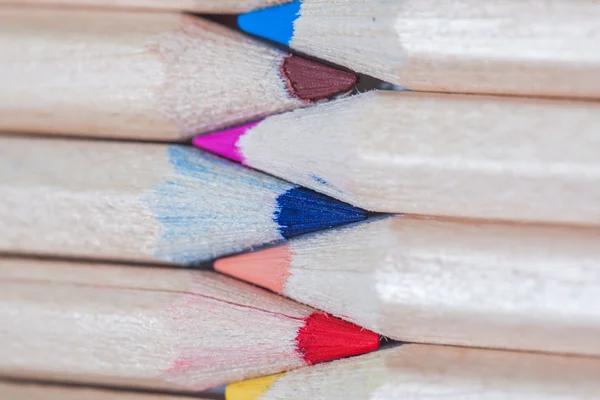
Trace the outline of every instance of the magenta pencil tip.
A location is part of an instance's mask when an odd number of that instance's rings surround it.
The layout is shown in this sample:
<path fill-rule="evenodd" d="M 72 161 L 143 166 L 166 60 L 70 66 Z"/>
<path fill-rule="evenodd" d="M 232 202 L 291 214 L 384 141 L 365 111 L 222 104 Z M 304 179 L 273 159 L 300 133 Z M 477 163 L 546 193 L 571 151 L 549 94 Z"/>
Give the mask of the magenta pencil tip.
<path fill-rule="evenodd" d="M 238 140 L 245 132 L 258 124 L 258 122 L 251 123 L 220 131 L 201 136 L 195 137 L 192 142 L 194 146 L 211 152 L 229 159 L 239 162 L 243 164 L 245 160 L 237 144 Z"/>

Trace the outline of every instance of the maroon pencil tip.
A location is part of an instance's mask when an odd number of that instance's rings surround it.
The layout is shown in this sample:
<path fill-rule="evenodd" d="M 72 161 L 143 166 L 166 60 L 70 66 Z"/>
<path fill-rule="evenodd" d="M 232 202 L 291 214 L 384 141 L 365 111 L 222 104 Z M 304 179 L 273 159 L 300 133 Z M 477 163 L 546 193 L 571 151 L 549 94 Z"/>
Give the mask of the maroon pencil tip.
<path fill-rule="evenodd" d="M 317 101 L 331 97 L 341 93 L 346 93 L 352 90 L 358 79 L 355 74 L 337 69 L 293 55 L 289 55 L 284 60 L 281 66 L 281 72 L 288 86 L 289 92 L 295 97 L 307 102 Z"/>
<path fill-rule="evenodd" d="M 305 324 L 300 330 L 297 337 L 298 349 L 301 353 L 305 361 L 310 365 L 316 363 L 349 356 L 361 354 L 376 350 L 379 346 L 379 336 L 378 334 L 346 321 L 334 317 L 328 314 L 320 312 L 315 312 L 308 317 Z"/>

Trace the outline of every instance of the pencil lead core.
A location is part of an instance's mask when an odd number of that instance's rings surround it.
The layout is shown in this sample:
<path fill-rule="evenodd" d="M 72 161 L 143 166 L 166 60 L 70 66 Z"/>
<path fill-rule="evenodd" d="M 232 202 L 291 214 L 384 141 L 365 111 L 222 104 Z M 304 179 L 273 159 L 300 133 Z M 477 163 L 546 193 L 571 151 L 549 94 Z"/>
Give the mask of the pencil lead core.
<path fill-rule="evenodd" d="M 380 344 L 379 335 L 354 324 L 334 317 L 322 312 L 315 312 L 308 317 L 305 324 L 300 330 L 296 339 L 298 343 L 298 348 L 307 363 L 311 365 L 317 363 L 344 357 L 361 354 L 376 350 Z"/>
<path fill-rule="evenodd" d="M 294 21 L 298 18 L 301 5 L 301 1 L 296 1 L 290 3 L 263 9 L 252 11 L 248 13 L 240 15 L 237 20 L 239 28 L 244 32 L 264 38 L 284 45 L 288 45 L 293 36 L 294 30 Z"/>
<path fill-rule="evenodd" d="M 209 151 L 213 153 L 244 164 L 245 160 L 241 150 L 238 146 L 238 139 L 250 129 L 257 125 L 259 121 L 247 124 L 238 126 L 209 134 L 196 137 L 192 140 L 193 145 L 201 149 Z"/>
<path fill-rule="evenodd" d="M 290 246 L 286 244 L 267 249 L 225 258 L 215 261 L 214 266 L 215 270 L 273 291 L 277 293 L 282 293 L 289 275 L 289 269 L 291 265 L 293 255 Z"/>
<path fill-rule="evenodd" d="M 301 187 L 295 187 L 280 195 L 277 199 L 277 211 L 275 212 L 274 219 L 279 226 L 279 231 L 283 237 L 288 238 L 298 235 L 338 226 L 354 222 L 362 221 L 367 218 L 367 211 L 363 210 L 320 193 Z"/>
<path fill-rule="evenodd" d="M 306 102 L 313 102 L 329 98 L 342 93 L 347 93 L 353 89 L 359 79 L 356 74 L 327 66 L 295 55 L 289 55 L 284 60 L 281 66 L 281 75 L 285 79 L 288 86 L 288 90 L 292 96 Z"/>
<path fill-rule="evenodd" d="M 260 399 L 267 391 L 275 381 L 278 378 L 284 373 L 278 374 L 236 382 L 228 385 L 225 390 L 225 396 L 226 400 L 253 400 Z"/>

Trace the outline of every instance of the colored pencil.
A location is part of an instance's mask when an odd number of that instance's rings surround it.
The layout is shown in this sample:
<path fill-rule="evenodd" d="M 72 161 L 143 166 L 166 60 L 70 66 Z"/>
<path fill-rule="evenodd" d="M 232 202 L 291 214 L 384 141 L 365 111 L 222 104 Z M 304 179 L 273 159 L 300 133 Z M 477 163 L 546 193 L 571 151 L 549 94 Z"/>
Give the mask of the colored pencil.
<path fill-rule="evenodd" d="M 161 10 L 186 11 L 200 13 L 220 13 L 233 14 L 241 12 L 247 12 L 256 9 L 283 3 L 287 0 L 0 0 L 0 4 L 24 5 L 37 6 L 58 6 L 100 8 L 117 8 L 151 10 Z"/>
<path fill-rule="evenodd" d="M 245 31 L 289 46 L 293 49 L 414 90 L 593 98 L 600 98 L 600 53 L 597 46 L 600 41 L 600 3 L 594 0 L 523 0 L 515 1 L 493 0 L 460 0 L 456 1 L 438 0 L 343 0 L 332 2 L 317 0 L 304 0 L 240 16 L 237 23 Z"/>
<path fill-rule="evenodd" d="M 4 79 L 0 96 L 0 130 L 11 131 L 166 141 L 183 141 L 193 135 L 298 107 L 349 91 L 356 81 L 355 75 L 328 67 L 267 47 L 225 27 L 193 16 L 174 13 L 140 12 L 132 13 L 115 11 L 1 7 L 0 12 L 0 75 Z"/>
<path fill-rule="evenodd" d="M 0 381 L 0 398 L 6 400 L 190 400 L 190 397 L 173 395 L 144 393 L 131 391 L 124 391 L 76 386 L 69 386 L 57 384 L 13 381 Z M 200 398 L 194 397 L 195 400 L 203 400 Z"/>
<path fill-rule="evenodd" d="M 581 358 L 477 349 L 428 345 L 407 344 L 399 347 L 383 350 L 370 354 L 292 371 L 282 375 L 265 377 L 233 384 L 226 388 L 226 400 L 309 399 L 313 400 L 338 399 L 354 400 L 373 399 L 401 400 L 407 399 L 591 399 L 600 397 L 600 360 L 591 358 Z"/>
<path fill-rule="evenodd" d="M 96 384 L 198 391 L 233 381 L 275 373 L 339 357 L 366 352 L 378 348 L 379 335 L 263 290 L 209 271 L 61 262 L 11 259 L 1 259 L 0 270 L 0 311 L 3 343 L 0 347 L 0 371 L 12 376 L 30 379 L 57 379 Z"/>
<path fill-rule="evenodd" d="M 223 131 L 194 141 L 196 145 L 291 181 L 311 188 L 368 210 L 457 217 L 594 225 L 600 224 L 600 133 L 600 103 L 557 101 L 462 95 L 444 95 L 398 92 L 371 92 L 321 106 L 270 117 L 261 122 Z"/>
<path fill-rule="evenodd" d="M 191 264 L 303 233 L 365 218 L 365 212 L 338 201 L 205 153 L 190 146 L 43 138 L 0 136 L 0 227 L 0 252 L 92 258 L 96 259 Z"/>
<path fill-rule="evenodd" d="M 294 240 L 283 246 L 219 260 L 215 263 L 215 269 L 258 285 L 353 322 L 391 338 L 404 341 L 596 355 L 600 355 L 600 308 L 596 307 L 600 302 L 600 230 L 565 227 L 553 227 L 448 221 L 398 216 Z"/>

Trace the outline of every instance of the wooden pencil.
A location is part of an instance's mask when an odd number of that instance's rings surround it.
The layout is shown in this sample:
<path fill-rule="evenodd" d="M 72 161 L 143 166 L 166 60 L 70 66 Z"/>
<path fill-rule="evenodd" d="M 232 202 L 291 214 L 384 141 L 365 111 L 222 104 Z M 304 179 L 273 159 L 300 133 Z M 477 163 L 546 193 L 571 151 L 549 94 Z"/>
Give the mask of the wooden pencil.
<path fill-rule="evenodd" d="M 217 24 L 192 16 L 174 13 L 136 12 L 114 12 L 98 10 L 87 10 L 2 7 L 0 11 L 0 75 L 3 81 L 0 96 L 0 130 L 165 141 L 182 141 L 193 135 L 309 104 L 351 90 L 357 79 L 353 74 L 341 71 L 276 50 Z"/>
<path fill-rule="evenodd" d="M 140 392 L 115 390 L 100 388 L 93 388 L 78 386 L 67 386 L 49 382 L 43 383 L 20 381 L 0 380 L 0 399 L 7 400 L 116 400 L 190 400 L 189 396 L 144 393 Z M 202 400 L 202 398 L 194 397 L 195 400 Z"/>
<path fill-rule="evenodd" d="M 270 117 L 257 124 L 250 124 L 194 140 L 196 145 L 291 181 L 311 188 L 368 210 L 444 216 L 590 225 L 600 224 L 600 109 L 599 103 L 559 101 L 464 95 L 445 95 L 398 92 L 371 92 L 321 106 Z"/>
<path fill-rule="evenodd" d="M 0 0 L 0 5 L 6 4 L 24 6 L 65 6 L 72 7 L 128 9 L 185 11 L 200 13 L 218 13 L 233 14 L 243 12 L 247 12 L 256 9 L 283 3 L 287 0 Z"/>
<path fill-rule="evenodd" d="M 245 400 L 306 399 L 317 400 L 340 399 L 350 400 L 379 399 L 393 400 L 416 399 L 592 399 L 600 397 L 600 360 L 591 358 L 581 358 L 477 349 L 428 345 L 408 344 L 399 347 L 383 350 L 370 354 L 288 372 L 282 375 L 265 377 L 229 385 L 226 390 L 226 400 Z"/>
<path fill-rule="evenodd" d="M 365 218 L 365 212 L 338 201 L 205 153 L 190 146 L 7 136 L 0 136 L 0 227 L 0 252 L 34 254 L 145 262 L 191 264 L 303 233 Z"/>
<path fill-rule="evenodd" d="M 459 0 L 455 1 L 439 0 L 343 0 L 332 2 L 317 0 L 303 0 L 269 9 L 256 11 L 239 17 L 238 22 L 243 30 L 287 45 L 296 50 L 414 90 L 592 98 L 600 98 L 600 53 L 597 46 L 600 41 L 600 2 L 593 0 Z"/>
<path fill-rule="evenodd" d="M 353 322 L 393 339 L 412 342 L 434 343 L 593 355 L 600 355 L 600 268 L 600 229 L 588 229 L 448 221 L 398 216 L 294 240 L 283 246 L 219 260 L 215 263 L 215 269 L 258 285 Z"/>
<path fill-rule="evenodd" d="M 30 379 L 57 379 L 83 383 L 197 391 L 229 382 L 283 371 L 339 357 L 366 352 L 378 348 L 379 335 L 263 290 L 209 271 L 96 264 L 88 264 L 4 258 L 0 260 L 0 315 L 2 322 L 2 344 L 0 348 L 0 372 L 4 375 Z"/>

